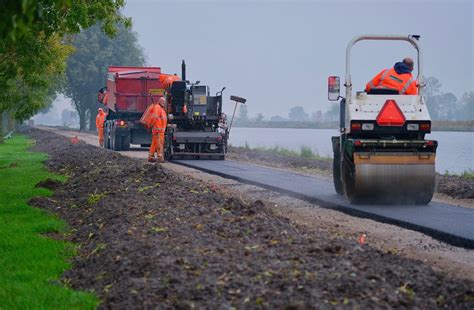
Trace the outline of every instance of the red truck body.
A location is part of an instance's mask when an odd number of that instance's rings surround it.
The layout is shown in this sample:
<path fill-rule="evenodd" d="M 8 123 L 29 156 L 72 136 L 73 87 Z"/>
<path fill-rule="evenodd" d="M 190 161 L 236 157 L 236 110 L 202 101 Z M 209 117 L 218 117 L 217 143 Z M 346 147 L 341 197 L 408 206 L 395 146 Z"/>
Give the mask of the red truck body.
<path fill-rule="evenodd" d="M 116 67 L 108 68 L 106 87 L 106 97 L 99 98 L 99 102 L 106 104 L 108 114 L 104 126 L 104 147 L 115 150 L 128 150 L 131 144 L 135 144 L 146 146 L 151 143 L 151 134 L 139 122 L 140 118 L 147 107 L 164 95 L 164 87 L 160 80 L 161 70 L 159 67 Z"/>
<path fill-rule="evenodd" d="M 114 112 L 127 113 L 143 113 L 152 102 L 157 102 L 158 98 L 164 94 L 164 89 L 162 84 L 159 79 L 162 70 L 158 67 L 109 67 L 107 77 L 107 90 L 108 94 L 107 107 Z"/>

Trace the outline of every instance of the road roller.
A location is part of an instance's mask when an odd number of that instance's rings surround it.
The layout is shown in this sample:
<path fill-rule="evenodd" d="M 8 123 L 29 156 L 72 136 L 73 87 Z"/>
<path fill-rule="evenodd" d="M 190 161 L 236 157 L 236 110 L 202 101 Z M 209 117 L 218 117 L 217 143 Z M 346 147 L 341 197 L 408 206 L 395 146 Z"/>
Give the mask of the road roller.
<path fill-rule="evenodd" d="M 435 164 L 437 141 L 424 139 L 431 131 L 431 119 L 423 96 L 425 85 L 423 78 L 423 56 L 418 35 L 362 35 L 354 38 L 348 43 L 346 51 L 345 98 L 340 95 L 340 77 L 331 75 L 328 79 L 328 99 L 340 103 L 340 135 L 332 137 L 332 142 L 334 154 L 333 169 L 334 186 L 337 193 L 345 196 L 350 203 L 409 204 L 427 204 L 431 201 L 435 187 Z M 375 88 L 367 92 L 358 90 L 353 95 L 351 71 L 351 50 L 356 43 L 365 40 L 386 41 L 405 41 L 411 44 L 417 52 L 417 79 L 418 95 L 404 95 L 393 89 Z"/>

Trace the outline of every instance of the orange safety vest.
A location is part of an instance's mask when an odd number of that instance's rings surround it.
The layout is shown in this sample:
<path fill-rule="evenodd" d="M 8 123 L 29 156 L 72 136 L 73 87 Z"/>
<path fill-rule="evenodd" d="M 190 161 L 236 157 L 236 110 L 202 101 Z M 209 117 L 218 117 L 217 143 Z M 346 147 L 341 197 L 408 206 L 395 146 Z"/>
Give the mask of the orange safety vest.
<path fill-rule="evenodd" d="M 393 68 L 383 70 L 372 79 L 366 86 L 366 90 L 367 92 L 374 88 L 383 88 L 392 89 L 397 91 L 401 94 L 412 95 L 416 95 L 418 92 L 415 80 L 413 80 L 411 73 L 398 74 Z"/>
<path fill-rule="evenodd" d="M 165 74 L 160 74 L 159 79 L 159 80 L 162 85 L 164 89 L 168 89 L 175 81 L 179 81 L 180 79 L 178 76 Z"/>
<path fill-rule="evenodd" d="M 144 124 L 147 127 L 152 129 L 153 134 L 159 133 L 163 133 L 166 131 L 167 121 L 167 116 L 165 110 L 158 104 L 153 104 L 147 108 L 147 109 L 140 120 L 140 123 Z"/>
<path fill-rule="evenodd" d="M 99 128 L 104 128 L 104 124 L 106 116 L 107 116 L 105 112 L 101 111 L 97 114 L 96 119 L 96 127 Z"/>

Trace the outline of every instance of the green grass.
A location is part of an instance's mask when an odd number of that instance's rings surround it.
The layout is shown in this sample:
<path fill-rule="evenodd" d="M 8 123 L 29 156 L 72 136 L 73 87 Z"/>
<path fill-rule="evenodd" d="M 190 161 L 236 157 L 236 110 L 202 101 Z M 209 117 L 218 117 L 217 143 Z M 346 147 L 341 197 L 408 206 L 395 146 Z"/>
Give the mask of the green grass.
<path fill-rule="evenodd" d="M 41 234 L 52 232 L 64 232 L 66 228 L 65 223 L 57 218 L 27 205 L 27 201 L 34 196 L 48 196 L 52 193 L 47 189 L 35 188 L 35 184 L 48 177 L 64 181 L 63 177 L 53 175 L 45 170 L 42 162 L 47 158 L 46 154 L 30 152 L 26 150 L 32 142 L 22 135 L 17 135 L 0 145 L 0 309 L 94 309 L 98 303 L 98 299 L 91 293 L 75 291 L 60 284 L 59 279 L 62 273 L 70 267 L 68 261 L 74 254 L 74 248 L 72 244 L 49 238 Z"/>
<path fill-rule="evenodd" d="M 301 147 L 299 152 L 283 147 L 275 146 L 271 148 L 261 147 L 251 148 L 246 141 L 243 148 L 247 150 L 251 150 L 258 151 L 275 153 L 279 155 L 291 157 L 300 157 L 308 159 L 317 160 L 333 160 L 329 157 L 325 157 L 321 156 L 316 152 L 313 151 L 310 147 L 306 146 Z"/>
<path fill-rule="evenodd" d="M 461 177 L 468 179 L 474 179 L 474 170 L 469 169 L 469 170 L 464 171 L 461 175 Z"/>

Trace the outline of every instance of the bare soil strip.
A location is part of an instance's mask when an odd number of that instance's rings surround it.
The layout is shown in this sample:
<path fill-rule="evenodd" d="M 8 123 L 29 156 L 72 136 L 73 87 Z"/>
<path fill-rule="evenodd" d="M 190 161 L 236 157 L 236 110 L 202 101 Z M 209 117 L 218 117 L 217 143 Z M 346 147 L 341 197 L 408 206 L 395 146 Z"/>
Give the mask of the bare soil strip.
<path fill-rule="evenodd" d="M 51 154 L 46 164 L 49 169 L 69 176 L 69 181 L 57 188 L 53 197 L 33 199 L 31 204 L 57 214 L 69 222 L 72 229 L 66 238 L 80 244 L 79 253 L 73 263 L 73 269 L 64 275 L 64 282 L 76 288 L 94 290 L 102 299 L 101 308 L 149 308 L 153 307 L 208 308 L 254 308 L 264 306 L 274 308 L 308 308 L 316 306 L 342 305 L 365 308 L 401 306 L 427 308 L 443 307 L 472 309 L 474 305 L 473 281 L 456 279 L 435 271 L 421 262 L 381 251 L 334 235 L 323 229 L 316 231 L 291 223 L 288 219 L 278 215 L 261 201 L 246 201 L 178 173 L 109 151 L 81 143 L 73 144 L 70 140 L 48 132 L 34 130 L 31 135 L 37 140 L 36 149 Z"/>
<path fill-rule="evenodd" d="M 214 188 L 218 187 L 220 191 L 227 192 L 232 196 L 238 195 L 243 201 L 261 200 L 277 214 L 295 223 L 305 226 L 317 234 L 321 229 L 342 238 L 356 242 L 362 234 L 366 234 L 366 243 L 384 252 L 400 255 L 419 260 L 431 266 L 437 271 L 452 277 L 474 280 L 474 250 L 467 249 L 450 245 L 419 232 L 393 225 L 379 222 L 369 219 L 356 217 L 331 209 L 321 208 L 313 203 L 295 198 L 275 191 L 225 178 L 188 167 L 166 162 L 163 166 L 174 171 L 207 183 Z"/>

